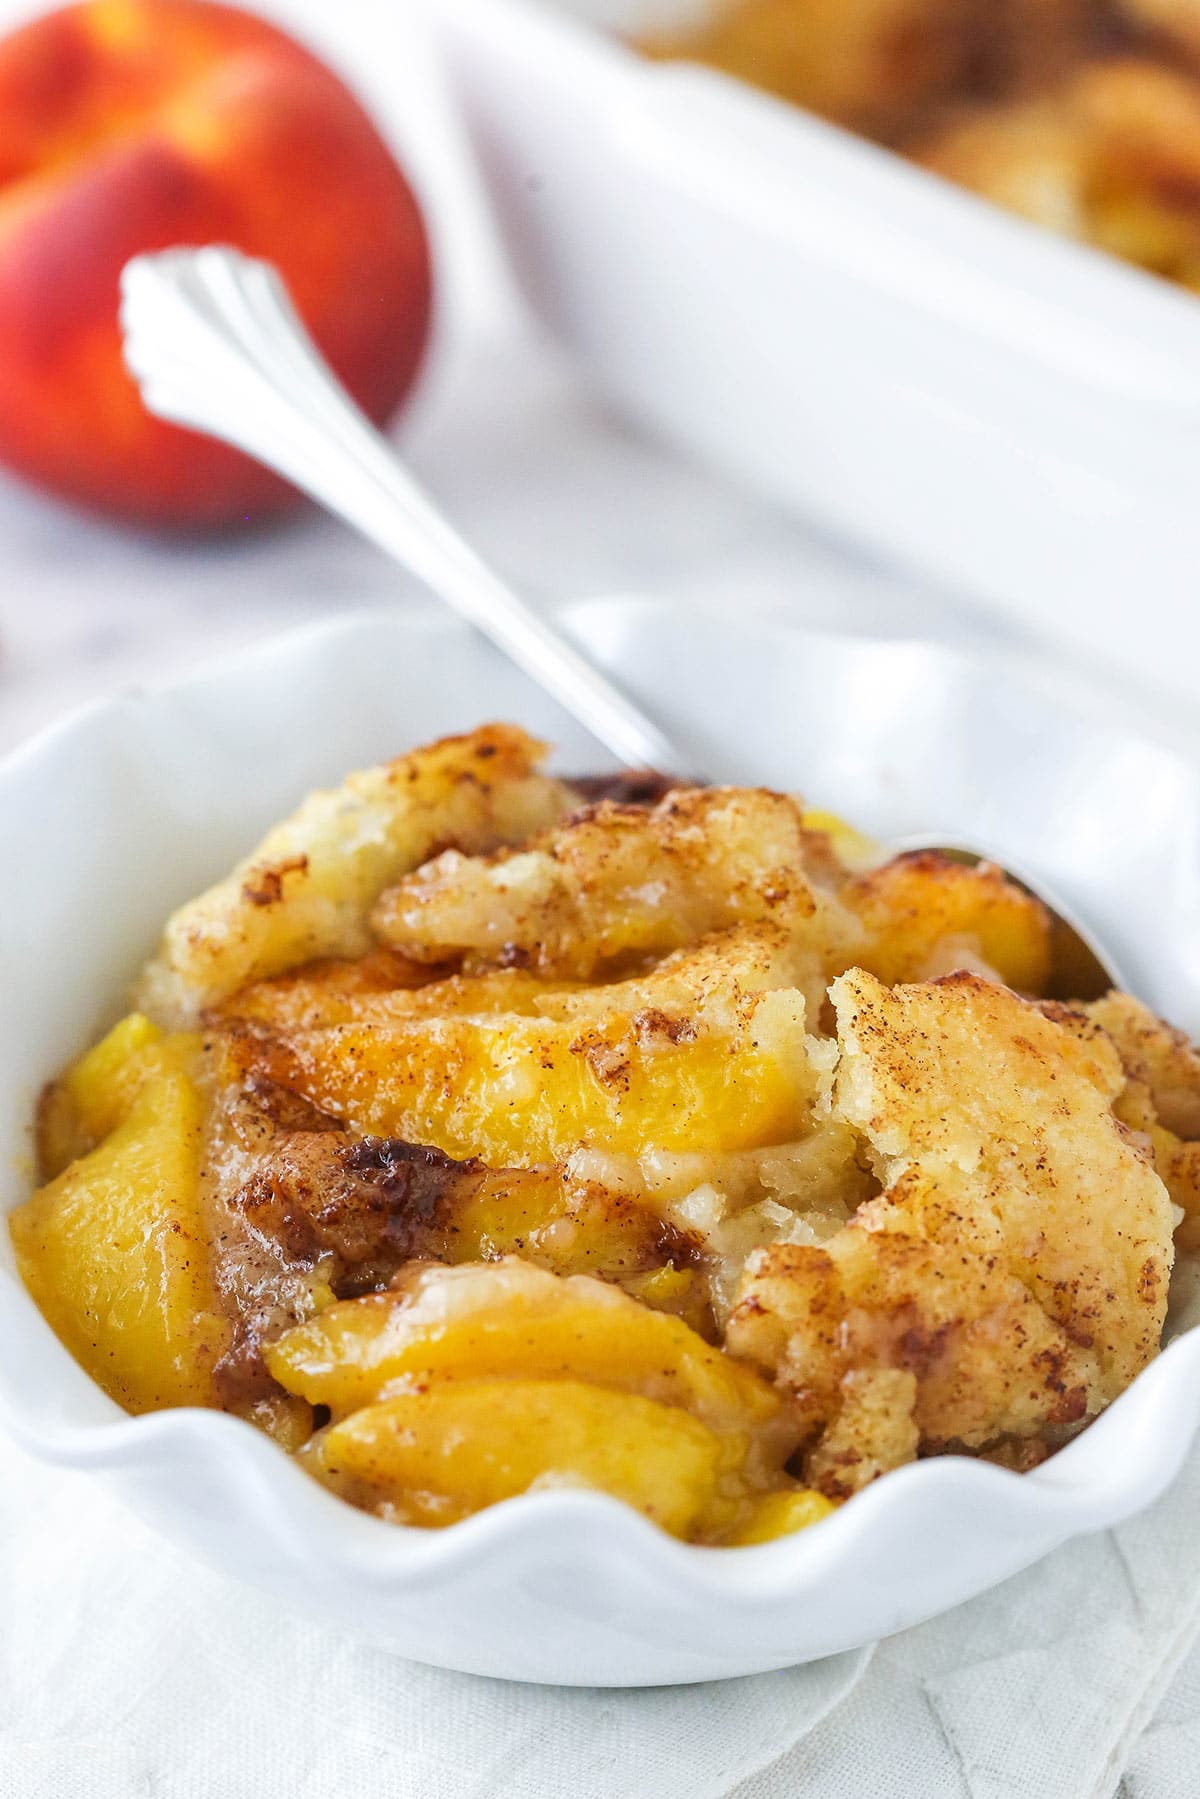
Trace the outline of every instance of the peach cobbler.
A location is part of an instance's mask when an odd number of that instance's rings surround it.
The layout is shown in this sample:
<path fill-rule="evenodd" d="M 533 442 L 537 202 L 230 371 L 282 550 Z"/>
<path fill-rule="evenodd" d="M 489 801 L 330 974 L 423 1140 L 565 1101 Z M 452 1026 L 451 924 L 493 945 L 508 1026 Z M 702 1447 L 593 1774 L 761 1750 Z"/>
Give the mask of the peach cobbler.
<path fill-rule="evenodd" d="M 387 1519 L 436 1527 L 535 1488 L 590 1487 L 616 1495 L 677 1536 L 712 1544 L 754 1543 L 807 1525 L 890 1468 L 952 1450 L 1027 1469 L 1097 1416 L 1159 1350 L 1174 1256 L 1200 1243 L 1200 1059 L 1185 1039 L 1123 993 L 1076 1004 L 1050 997 L 1049 914 L 998 870 L 927 853 L 886 859 L 848 827 L 781 792 L 648 781 L 572 782 L 543 773 L 544 745 L 496 724 L 433 744 L 312 796 L 228 877 L 172 916 L 128 1014 L 44 1091 L 37 1116 L 42 1187 L 10 1220 L 23 1278 L 64 1345 L 132 1413 L 185 1404 L 221 1408 L 256 1424 L 336 1494 Z"/>
<path fill-rule="evenodd" d="M 641 48 L 655 57 L 681 57 L 712 65 L 853 129 L 1030 220 L 1103 249 L 1194 290 L 1200 290 L 1200 0 L 708 0 L 697 23 L 643 40 Z"/>

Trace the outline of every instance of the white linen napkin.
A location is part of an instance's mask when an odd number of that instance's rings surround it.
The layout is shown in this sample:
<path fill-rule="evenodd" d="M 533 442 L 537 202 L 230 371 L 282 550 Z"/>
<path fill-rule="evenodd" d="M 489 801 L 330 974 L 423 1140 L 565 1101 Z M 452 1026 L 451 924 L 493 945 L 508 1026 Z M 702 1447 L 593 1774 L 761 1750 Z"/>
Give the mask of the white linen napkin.
<path fill-rule="evenodd" d="M 791 1671 L 699 1687 L 620 1692 L 531 1688 L 423 1668 L 283 1614 L 271 1600 L 209 1572 L 155 1538 L 89 1477 L 40 1467 L 6 1443 L 0 1503 L 0 1799 L 296 1799 L 557 1799 L 877 1799 L 1112 1799 L 1126 1771 L 1121 1799 L 1193 1799 L 1200 1732 L 1200 1654 L 1177 1670 L 1200 1630 L 1200 1453 L 1157 1507 L 1117 1530 L 1076 1543 L 971 1605 L 867 1652 Z"/>
<path fill-rule="evenodd" d="M 978 1600 L 882 1645 L 850 1700 L 779 1763 L 737 1790 L 736 1799 L 851 1799 L 885 1794 L 920 1799 L 1111 1799 L 1121 1788 L 1121 1799 L 1195 1799 L 1200 1754 L 1200 1571 L 1200 1448 L 1173 1487 L 1153 1508 L 1115 1530 L 1076 1541 Z"/>
<path fill-rule="evenodd" d="M 748 1776 L 779 1758 L 849 1692 L 870 1657 L 864 1650 L 801 1669 L 702 1687 L 618 1692 L 527 1687 L 424 1668 L 286 1614 L 270 1599 L 218 1576 L 163 1543 L 123 1510 L 95 1478 L 41 1467 L 2 1438 L 4 1468 L 0 1501 L 0 1799 L 283 1799 L 529 1799 L 721 1799 Z"/>
<path fill-rule="evenodd" d="M 1193 1646 L 1146 1732 L 1132 1749 L 1119 1791 L 1121 1799 L 1193 1799 L 1200 1760 L 1200 1650 Z"/>

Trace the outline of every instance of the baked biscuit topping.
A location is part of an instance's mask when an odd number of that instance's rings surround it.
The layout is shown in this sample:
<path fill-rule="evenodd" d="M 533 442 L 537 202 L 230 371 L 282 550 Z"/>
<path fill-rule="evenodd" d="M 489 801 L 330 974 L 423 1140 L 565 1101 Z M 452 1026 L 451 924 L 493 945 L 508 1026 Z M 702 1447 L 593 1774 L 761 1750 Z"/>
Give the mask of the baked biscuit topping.
<path fill-rule="evenodd" d="M 1161 1340 L 1176 1247 L 1200 1241 L 1200 1055 L 1125 994 L 1080 1007 L 1048 1000 L 1049 922 L 1044 907 L 996 869 L 929 854 L 886 860 L 845 826 L 765 789 L 668 789 L 651 779 L 601 799 L 538 772 L 542 749 L 512 727 L 489 726 L 359 774 L 307 802 L 226 880 L 175 914 L 138 990 L 142 1005 L 47 1088 L 38 1113 L 43 1186 L 11 1219 L 22 1275 L 52 1325 L 83 1366 L 129 1411 L 201 1403 L 249 1418 L 348 1501 L 404 1523 L 439 1526 L 513 1493 L 582 1483 L 616 1494 L 673 1533 L 707 1543 L 754 1543 L 812 1522 L 870 1480 L 917 1456 L 956 1450 L 1027 1467 L 1087 1424 L 1155 1355 Z"/>

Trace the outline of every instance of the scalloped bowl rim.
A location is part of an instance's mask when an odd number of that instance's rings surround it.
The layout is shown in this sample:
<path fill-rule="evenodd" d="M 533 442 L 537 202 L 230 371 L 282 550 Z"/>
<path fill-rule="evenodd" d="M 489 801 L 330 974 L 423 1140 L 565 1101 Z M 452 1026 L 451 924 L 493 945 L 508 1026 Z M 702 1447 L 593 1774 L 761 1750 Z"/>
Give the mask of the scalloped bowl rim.
<path fill-rule="evenodd" d="M 601 1492 L 547 1491 L 507 1499 L 440 1531 L 391 1524 L 348 1506 L 317 1484 L 255 1427 L 233 1416 L 189 1406 L 58 1429 L 37 1428 L 0 1392 L 0 1417 L 21 1445 L 43 1461 L 84 1470 L 105 1470 L 158 1449 L 169 1450 L 178 1437 L 207 1440 L 214 1451 L 253 1467 L 260 1479 L 287 1482 L 289 1508 L 302 1526 L 341 1526 L 344 1563 L 362 1574 L 428 1576 L 493 1553 L 517 1528 L 540 1534 L 548 1518 L 561 1517 L 586 1539 L 597 1522 L 630 1553 L 652 1553 L 695 1590 L 727 1602 L 754 1598 L 758 1581 L 798 1576 L 848 1554 L 886 1509 L 922 1504 L 927 1494 L 948 1492 L 990 1510 L 998 1504 L 1014 1522 L 1022 1519 L 1075 1535 L 1120 1521 L 1166 1487 L 1181 1465 L 1200 1416 L 1200 1328 L 1195 1326 L 1175 1339 L 1090 1428 L 1094 1436 L 1103 1420 L 1124 1423 L 1136 1397 L 1143 1432 L 1168 1410 L 1178 1419 L 1180 1394 L 1189 1393 L 1193 1420 L 1152 1472 L 1111 1457 L 1112 1478 L 1104 1485 L 1077 1476 L 1076 1465 L 1085 1437 L 1080 1437 L 1032 1472 L 1021 1475 L 972 1457 L 947 1455 L 909 1464 L 875 1482 L 820 1523 L 790 1537 L 736 1551 L 716 1550 L 673 1539 L 625 1504 Z M 759 1579 L 745 1580 L 752 1565 Z"/>

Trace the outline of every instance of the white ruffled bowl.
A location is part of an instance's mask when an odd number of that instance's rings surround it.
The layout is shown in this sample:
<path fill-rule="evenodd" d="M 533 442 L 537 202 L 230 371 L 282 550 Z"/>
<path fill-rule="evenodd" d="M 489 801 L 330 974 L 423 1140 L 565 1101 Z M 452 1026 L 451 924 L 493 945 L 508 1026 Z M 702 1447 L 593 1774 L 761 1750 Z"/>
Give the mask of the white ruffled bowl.
<path fill-rule="evenodd" d="M 438 1666 L 535 1681 L 608 1685 L 690 1682 L 775 1668 L 863 1645 L 972 1597 L 1077 1534 L 1109 1526 L 1152 1501 L 1174 1477 L 1200 1418 L 1200 1331 L 1181 1335 L 1086 1434 L 1023 1478 L 971 1459 L 937 1458 L 894 1472 L 807 1533 L 758 1548 L 728 1551 L 683 1546 L 604 1495 L 549 1493 L 512 1500 L 440 1533 L 389 1526 L 338 1502 L 246 1423 L 197 1409 L 126 1418 L 62 1349 L 20 1285 L 6 1234 L 0 1248 L 0 1414 L 21 1442 L 44 1460 L 95 1471 L 166 1536 L 311 1615 Z M 1112 700 L 1025 665 L 905 643 L 861 641 L 739 621 L 736 632 L 703 615 L 651 602 L 602 601 L 573 609 L 571 627 L 718 777 L 795 787 L 881 836 L 977 841 L 1070 900 L 1110 944 L 1135 990 L 1187 1029 L 1200 1024 L 1200 778 L 1185 741 L 1118 717 Z M 219 874 L 311 787 L 444 732 L 494 717 L 516 718 L 560 743 L 559 766 L 581 771 L 602 761 L 583 735 L 490 650 L 451 623 L 395 616 L 336 622 L 266 646 L 162 692 L 130 694 L 90 708 L 31 743 L 0 766 L 0 826 L 11 857 L 0 968 L 8 1026 L 0 1052 L 5 1206 L 30 1190 L 32 1109 L 41 1083 L 114 1016 L 168 909 Z"/>

